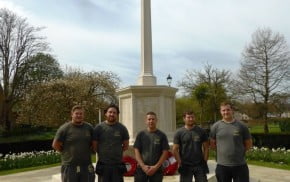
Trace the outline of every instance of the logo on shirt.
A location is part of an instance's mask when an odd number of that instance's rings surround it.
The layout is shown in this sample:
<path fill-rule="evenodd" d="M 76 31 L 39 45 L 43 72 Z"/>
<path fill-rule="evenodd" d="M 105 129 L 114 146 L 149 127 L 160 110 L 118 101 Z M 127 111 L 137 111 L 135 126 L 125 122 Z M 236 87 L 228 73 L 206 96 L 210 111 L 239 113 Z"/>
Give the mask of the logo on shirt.
<path fill-rule="evenodd" d="M 239 136 L 240 134 L 239 130 L 234 130 L 233 135 L 235 136 Z"/>
<path fill-rule="evenodd" d="M 154 143 L 155 144 L 160 144 L 160 138 L 155 138 Z"/>
<path fill-rule="evenodd" d="M 197 135 L 195 136 L 193 136 L 193 141 L 195 142 L 199 142 L 200 141 L 200 137 Z"/>
<path fill-rule="evenodd" d="M 114 134 L 115 138 L 116 137 L 122 136 L 121 135 L 119 131 L 115 131 Z"/>

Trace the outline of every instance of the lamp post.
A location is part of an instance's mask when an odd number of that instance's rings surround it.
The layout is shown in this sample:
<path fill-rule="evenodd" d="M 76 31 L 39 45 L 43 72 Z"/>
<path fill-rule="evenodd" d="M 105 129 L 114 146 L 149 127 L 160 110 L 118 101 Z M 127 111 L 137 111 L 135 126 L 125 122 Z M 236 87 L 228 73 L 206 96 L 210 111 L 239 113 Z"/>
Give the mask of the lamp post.
<path fill-rule="evenodd" d="M 172 78 L 169 73 L 166 79 L 167 79 L 168 86 L 170 87 L 171 86 Z"/>

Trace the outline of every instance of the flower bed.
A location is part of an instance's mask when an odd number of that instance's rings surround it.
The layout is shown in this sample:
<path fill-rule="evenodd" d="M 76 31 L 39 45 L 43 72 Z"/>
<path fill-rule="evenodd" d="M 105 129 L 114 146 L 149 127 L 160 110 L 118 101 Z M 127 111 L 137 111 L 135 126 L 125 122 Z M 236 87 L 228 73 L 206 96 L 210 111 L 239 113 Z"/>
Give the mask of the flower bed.
<path fill-rule="evenodd" d="M 259 147 L 254 147 L 249 151 L 247 153 L 246 158 L 249 160 L 258 161 L 271 162 L 275 163 L 282 164 L 290 165 L 290 149 L 287 150 L 284 148 L 270 149 L 265 147 L 257 148 Z"/>
<path fill-rule="evenodd" d="M 59 153 L 53 150 L 49 150 L 51 151 L 42 151 L 24 152 L 16 154 L 6 154 L 4 157 L 1 153 L 0 156 L 0 170 L 6 170 L 22 168 L 23 168 L 46 165 L 51 164 L 58 163 L 61 161 Z"/>

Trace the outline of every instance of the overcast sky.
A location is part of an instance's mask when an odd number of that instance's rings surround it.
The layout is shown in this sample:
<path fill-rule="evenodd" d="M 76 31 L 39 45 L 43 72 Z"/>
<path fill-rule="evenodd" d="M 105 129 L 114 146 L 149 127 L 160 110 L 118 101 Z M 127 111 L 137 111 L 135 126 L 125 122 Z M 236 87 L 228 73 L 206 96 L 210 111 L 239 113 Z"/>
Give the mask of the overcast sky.
<path fill-rule="evenodd" d="M 289 45 L 290 39 L 290 0 L 151 0 L 153 59 L 153 69 L 159 85 L 166 85 L 166 77 L 170 73 L 173 78 L 173 87 L 182 78 L 187 70 L 195 69 L 200 70 L 207 64 L 219 69 L 231 70 L 236 73 L 240 66 L 241 54 L 246 44 L 250 42 L 252 33 L 260 27 L 269 27 L 275 32 L 283 33 Z M 69 66 L 87 71 L 111 71 L 117 74 L 122 80 L 121 87 L 136 85 L 140 72 L 141 32 L 141 0 L 0 0 L 0 8 L 5 7 L 26 18 L 29 23 L 34 26 L 43 26 L 47 28 L 43 32 L 52 49 L 52 53 L 63 67 Z"/>

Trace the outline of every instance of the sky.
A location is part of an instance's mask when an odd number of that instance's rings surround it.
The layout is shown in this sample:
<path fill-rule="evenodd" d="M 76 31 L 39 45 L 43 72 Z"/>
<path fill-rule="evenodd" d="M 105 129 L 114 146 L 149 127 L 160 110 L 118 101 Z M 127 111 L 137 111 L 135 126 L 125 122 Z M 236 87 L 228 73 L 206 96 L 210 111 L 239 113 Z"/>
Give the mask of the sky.
<path fill-rule="evenodd" d="M 153 71 L 159 85 L 167 85 L 166 78 L 169 73 L 173 77 L 172 86 L 177 87 L 177 83 L 182 80 L 187 70 L 202 70 L 207 63 L 215 68 L 229 70 L 236 74 L 240 68 L 241 54 L 246 45 L 250 43 L 252 34 L 259 28 L 270 28 L 274 32 L 284 34 L 289 46 L 290 38 L 290 0 L 151 0 L 152 41 L 153 63 Z M 68 67 L 76 68 L 85 71 L 112 71 L 121 78 L 121 88 L 136 84 L 141 71 L 141 58 L 141 0 L 0 0 L 0 8 L 7 8 L 19 15 L 26 18 L 31 26 L 46 27 L 41 33 L 46 36 L 51 48 L 51 52 L 63 68 Z"/>

